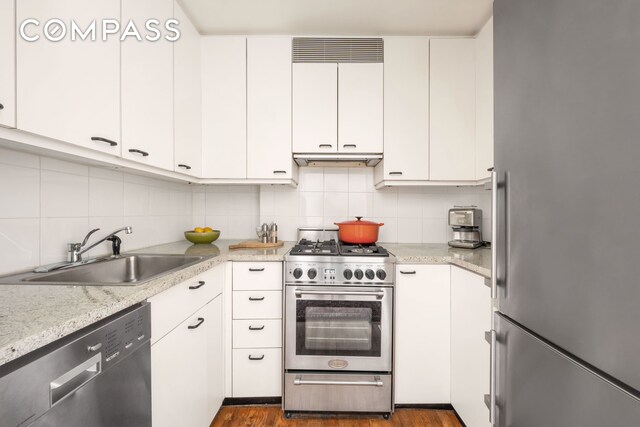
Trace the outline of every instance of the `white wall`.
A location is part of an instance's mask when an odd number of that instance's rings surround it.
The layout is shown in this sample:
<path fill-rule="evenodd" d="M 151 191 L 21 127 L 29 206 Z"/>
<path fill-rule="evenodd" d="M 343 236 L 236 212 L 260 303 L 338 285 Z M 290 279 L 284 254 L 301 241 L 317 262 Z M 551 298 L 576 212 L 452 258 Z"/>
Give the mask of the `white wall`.
<path fill-rule="evenodd" d="M 92 238 L 101 238 L 108 232 L 125 225 L 133 226 L 133 235 L 120 234 L 125 251 L 183 239 L 182 231 L 192 228 L 192 188 L 186 184 L 180 184 L 128 174 L 110 169 L 103 169 L 10 150 L 0 149 L 0 274 L 22 270 L 43 264 L 56 262 L 66 259 L 66 243 L 80 241 L 91 228 L 101 228 Z M 88 257 L 110 252 L 110 242 L 88 252 Z"/>
<path fill-rule="evenodd" d="M 455 205 L 478 205 L 483 211 L 484 240 L 490 240 L 490 192 L 478 187 L 395 187 L 375 190 L 373 183 L 373 168 L 300 168 L 300 181 L 297 189 L 284 186 L 265 185 L 260 187 L 260 223 L 275 221 L 279 227 L 280 240 L 296 240 L 296 228 L 303 226 L 331 226 L 335 222 L 351 219 L 357 215 L 386 224 L 380 230 L 380 242 L 421 243 L 444 243 L 451 239 L 451 230 L 447 223 L 447 210 Z"/>

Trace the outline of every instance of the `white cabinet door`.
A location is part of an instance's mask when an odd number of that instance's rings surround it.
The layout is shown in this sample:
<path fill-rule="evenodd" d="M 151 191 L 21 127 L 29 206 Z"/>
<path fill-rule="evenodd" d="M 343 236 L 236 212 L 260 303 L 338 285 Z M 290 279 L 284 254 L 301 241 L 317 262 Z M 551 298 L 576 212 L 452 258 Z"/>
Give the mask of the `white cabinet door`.
<path fill-rule="evenodd" d="M 431 39 L 430 44 L 430 179 L 437 181 L 476 180 L 476 160 L 475 153 L 476 148 L 475 139 L 475 39 Z"/>
<path fill-rule="evenodd" d="M 457 267 L 451 267 L 451 402 L 454 407 L 467 426 L 474 427 L 489 427 L 489 412 L 484 402 L 484 395 L 489 393 L 490 359 L 490 346 L 485 340 L 484 332 L 491 330 L 491 322 L 492 310 L 490 288 L 484 285 L 485 278 Z"/>
<path fill-rule="evenodd" d="M 201 132 L 201 68 L 200 57 L 201 53 L 200 42 L 201 36 L 186 15 L 179 4 L 175 3 L 174 7 L 175 17 L 180 23 L 181 36 L 174 45 L 174 170 L 193 176 L 200 176 L 202 163 L 201 154 L 202 147 Z"/>
<path fill-rule="evenodd" d="M 395 404 L 437 404 L 450 402 L 450 265 L 397 265 L 396 270 L 396 308 L 395 381 Z"/>
<path fill-rule="evenodd" d="M 15 11 L 15 0 L 0 0 L 0 103 L 0 126 L 11 127 L 15 127 L 16 110 L 15 95 L 16 75 L 16 58 L 15 54 L 16 50 Z"/>
<path fill-rule="evenodd" d="M 24 33 L 39 39 L 31 42 L 17 37 L 17 127 L 29 132 L 120 156 L 120 42 L 117 34 L 102 42 L 100 30 L 96 29 L 96 41 L 92 41 L 90 33 L 85 41 L 76 36 L 76 41 L 71 41 L 70 24 L 72 19 L 83 31 L 89 27 L 92 21 L 107 18 L 118 18 L 120 14 L 120 0 L 70 0 L 62 2 L 55 2 L 48 0 L 20 0 L 15 3 L 18 24 L 29 18 L 38 20 L 41 26 L 27 25 Z M 43 26 L 51 18 L 58 18 L 67 25 L 65 37 L 57 42 L 50 41 L 43 34 Z"/>
<path fill-rule="evenodd" d="M 260 179 L 285 178 L 292 178 L 293 172 L 291 133 L 291 48 L 291 37 L 248 37 L 247 42 L 247 177 Z"/>
<path fill-rule="evenodd" d="M 476 39 L 476 137 L 477 141 L 476 158 L 476 179 L 490 178 L 490 173 L 487 169 L 493 166 L 493 151 L 494 143 L 493 118 L 493 18 L 490 18 L 478 35 Z"/>
<path fill-rule="evenodd" d="M 209 323 L 207 329 L 207 359 L 206 363 L 207 369 L 207 402 L 206 407 L 208 424 L 212 421 L 221 406 L 224 399 L 224 352 L 223 329 L 223 319 L 222 296 L 219 296 L 205 306 L 205 319 Z"/>
<path fill-rule="evenodd" d="M 206 315 L 207 308 L 204 307 L 179 325 L 171 332 L 151 347 L 152 397 L 152 418 L 154 427 L 193 426 L 207 426 L 210 422 L 207 406 L 207 378 L 205 374 L 207 363 L 207 329 L 212 325 Z"/>
<path fill-rule="evenodd" d="M 144 39 L 140 42 L 134 37 L 128 37 L 122 44 L 122 157 L 168 170 L 173 170 L 173 43 L 162 37 L 157 41 L 151 42 Z M 145 28 L 145 22 L 152 17 L 163 23 L 167 20 L 173 18 L 173 0 L 122 0 L 122 22 L 133 20 L 138 28 Z"/>
<path fill-rule="evenodd" d="M 429 40 L 425 37 L 386 37 L 384 41 L 384 159 L 381 165 L 376 168 L 383 168 L 381 180 L 429 180 Z"/>
<path fill-rule="evenodd" d="M 208 36 L 202 38 L 202 134 L 203 178 L 247 178 L 246 158 L 246 38 L 233 36 Z"/>
<path fill-rule="evenodd" d="M 254 348 L 250 349 L 233 349 L 233 397 L 273 397 L 282 395 L 282 350 L 279 348 Z"/>
<path fill-rule="evenodd" d="M 293 152 L 298 153 L 320 153 L 325 152 L 329 153 L 338 151 L 338 142 L 337 138 L 338 126 L 338 64 L 322 63 L 294 63 L 293 68 Z"/>
<path fill-rule="evenodd" d="M 338 69 L 338 151 L 346 153 L 382 153 L 383 149 L 383 63 L 340 63 Z"/>

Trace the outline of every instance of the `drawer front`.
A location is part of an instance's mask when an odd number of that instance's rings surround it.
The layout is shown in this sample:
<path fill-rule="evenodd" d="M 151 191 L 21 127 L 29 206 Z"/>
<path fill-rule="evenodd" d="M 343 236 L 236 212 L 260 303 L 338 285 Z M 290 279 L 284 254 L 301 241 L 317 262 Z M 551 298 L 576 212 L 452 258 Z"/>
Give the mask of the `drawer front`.
<path fill-rule="evenodd" d="M 278 348 L 282 347 L 282 320 L 273 320 L 257 319 L 255 320 L 233 320 L 233 348 Z"/>
<path fill-rule="evenodd" d="M 233 262 L 233 290 L 282 290 L 283 286 L 282 267 L 282 262 Z"/>
<path fill-rule="evenodd" d="M 282 291 L 233 291 L 233 319 L 282 319 Z"/>
<path fill-rule="evenodd" d="M 253 349 L 233 349 L 233 397 L 248 397 L 281 396 L 282 370 L 282 356 L 281 349 L 266 349 L 257 348 Z"/>
<path fill-rule="evenodd" d="M 217 296 L 221 294 L 224 283 L 224 265 L 218 265 L 212 269 L 185 281 L 161 293 L 150 298 L 151 308 L 152 344 L 165 335 L 188 317 Z"/>

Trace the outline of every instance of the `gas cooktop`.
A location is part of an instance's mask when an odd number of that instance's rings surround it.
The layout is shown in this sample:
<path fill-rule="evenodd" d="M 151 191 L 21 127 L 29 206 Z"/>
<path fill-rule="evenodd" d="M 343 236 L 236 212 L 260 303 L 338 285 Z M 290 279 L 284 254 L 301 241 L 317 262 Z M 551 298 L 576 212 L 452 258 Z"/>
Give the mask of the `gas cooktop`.
<path fill-rule="evenodd" d="M 335 240 L 317 241 L 312 241 L 307 239 L 303 239 L 292 248 L 289 255 L 296 256 L 303 256 L 307 255 L 320 256 L 347 256 L 370 257 L 389 257 L 388 251 L 384 248 L 375 244 L 360 245 L 341 242 Z"/>

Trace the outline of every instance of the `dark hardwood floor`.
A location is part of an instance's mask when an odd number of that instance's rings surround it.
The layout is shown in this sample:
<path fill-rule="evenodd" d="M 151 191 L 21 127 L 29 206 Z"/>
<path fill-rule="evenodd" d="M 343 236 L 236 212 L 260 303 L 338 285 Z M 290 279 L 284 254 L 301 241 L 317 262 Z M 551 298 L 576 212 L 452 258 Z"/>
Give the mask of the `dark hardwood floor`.
<path fill-rule="evenodd" d="M 280 405 L 257 405 L 253 406 L 225 406 L 221 408 L 210 427 L 343 427 L 462 427 L 453 411 L 443 410 L 413 409 L 398 409 L 389 420 L 385 420 L 380 416 L 336 417 L 314 416 L 309 415 L 295 416 L 290 419 L 285 419 Z"/>

